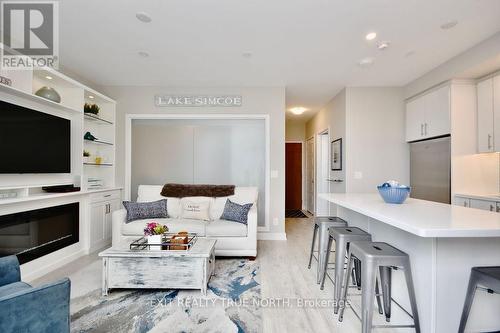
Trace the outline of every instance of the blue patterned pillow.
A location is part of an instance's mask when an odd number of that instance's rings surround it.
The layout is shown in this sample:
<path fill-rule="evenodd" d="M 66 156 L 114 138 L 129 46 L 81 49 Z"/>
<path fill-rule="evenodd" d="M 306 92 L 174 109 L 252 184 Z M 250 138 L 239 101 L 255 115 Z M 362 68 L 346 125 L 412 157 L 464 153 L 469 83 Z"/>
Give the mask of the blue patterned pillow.
<path fill-rule="evenodd" d="M 225 220 L 232 221 L 244 224 L 247 224 L 248 217 L 248 213 L 251 208 L 253 204 L 252 203 L 248 204 L 241 205 L 233 202 L 227 199 L 221 219 Z"/>
<path fill-rule="evenodd" d="M 153 218 L 168 218 L 167 205 L 167 199 L 163 199 L 158 201 L 150 202 L 145 202 L 141 203 L 137 202 L 124 201 L 123 204 L 127 212 L 126 223 L 128 223 L 135 220 Z"/>

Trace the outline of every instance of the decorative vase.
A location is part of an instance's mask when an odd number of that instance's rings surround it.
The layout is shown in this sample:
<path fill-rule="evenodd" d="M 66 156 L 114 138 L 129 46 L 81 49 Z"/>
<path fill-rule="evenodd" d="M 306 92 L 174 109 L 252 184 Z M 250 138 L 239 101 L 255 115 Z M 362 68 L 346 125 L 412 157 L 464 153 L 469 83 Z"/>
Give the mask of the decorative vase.
<path fill-rule="evenodd" d="M 158 245 L 162 243 L 162 235 L 150 235 L 148 236 L 147 237 L 147 241 L 149 245 L 153 245 L 154 244 Z"/>
<path fill-rule="evenodd" d="M 54 89 L 50 87 L 45 86 L 36 91 L 35 95 L 39 96 L 52 101 L 55 102 L 60 103 L 61 101 L 61 97 L 58 92 Z"/>

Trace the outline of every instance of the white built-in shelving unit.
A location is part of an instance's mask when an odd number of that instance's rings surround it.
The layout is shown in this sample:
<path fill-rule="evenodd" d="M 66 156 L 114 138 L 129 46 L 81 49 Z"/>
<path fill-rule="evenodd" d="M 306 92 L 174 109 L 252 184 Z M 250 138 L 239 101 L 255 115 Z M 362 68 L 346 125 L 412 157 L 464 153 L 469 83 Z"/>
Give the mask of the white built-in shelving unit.
<path fill-rule="evenodd" d="M 9 193 L 15 197 L 0 199 L 0 204 L 10 202 L 21 201 L 50 194 L 45 193 L 40 189 L 44 186 L 72 184 L 81 187 L 83 192 L 91 189 L 87 186 L 89 177 L 102 180 L 103 187 L 98 190 L 111 189 L 115 188 L 115 121 L 116 101 L 51 68 L 33 70 L 0 71 L 0 75 L 9 78 L 12 82 L 11 86 L 0 84 L 0 100 L 71 120 L 71 172 L 63 174 L 0 174 L 0 194 Z M 36 91 L 45 85 L 55 89 L 61 97 L 61 102 L 57 103 L 35 95 Z M 99 105 L 100 109 L 98 115 L 83 113 L 85 102 Z M 99 140 L 94 141 L 84 140 L 84 134 L 88 131 Z M 90 152 L 90 158 L 83 158 L 83 150 Z M 100 157 L 100 164 L 96 157 Z"/>

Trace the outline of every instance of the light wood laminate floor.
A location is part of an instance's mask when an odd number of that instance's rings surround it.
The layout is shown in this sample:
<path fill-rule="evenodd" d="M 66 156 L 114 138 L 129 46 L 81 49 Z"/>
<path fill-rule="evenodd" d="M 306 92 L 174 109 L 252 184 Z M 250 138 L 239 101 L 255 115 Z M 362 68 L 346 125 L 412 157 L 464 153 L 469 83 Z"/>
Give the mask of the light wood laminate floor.
<path fill-rule="evenodd" d="M 343 324 L 339 323 L 331 308 L 316 307 L 310 304 L 300 307 L 295 303 L 299 300 L 310 300 L 319 299 L 332 300 L 333 287 L 330 281 L 326 283 L 325 288 L 322 292 L 316 282 L 316 264 L 313 259 L 313 265 L 311 269 L 307 269 L 307 264 L 312 232 L 312 219 L 286 219 L 287 241 L 258 241 L 258 261 L 261 267 L 261 283 L 263 303 L 263 324 L 264 332 L 286 332 L 290 333 L 301 332 L 314 332 L 321 333 L 326 332 L 351 333 L 360 332 L 361 328 L 360 322 L 350 310 L 346 310 Z M 96 253 L 79 259 L 35 281 L 35 285 L 67 276 L 72 280 L 72 297 L 76 297 L 101 287 L 101 263 Z M 414 329 L 378 329 L 374 332 L 414 332 Z M 385 324 L 383 317 L 376 316 L 376 324 Z M 273 299 L 277 305 L 280 300 L 279 306 L 272 306 Z M 284 305 L 283 300 L 290 302 Z M 356 302 L 356 296 L 352 299 Z"/>

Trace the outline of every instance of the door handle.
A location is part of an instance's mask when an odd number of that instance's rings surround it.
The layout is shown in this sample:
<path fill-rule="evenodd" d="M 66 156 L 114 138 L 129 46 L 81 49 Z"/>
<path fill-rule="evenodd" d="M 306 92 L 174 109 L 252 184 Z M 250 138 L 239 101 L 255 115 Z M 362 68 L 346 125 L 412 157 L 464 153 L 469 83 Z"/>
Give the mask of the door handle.
<path fill-rule="evenodd" d="M 328 181 L 339 183 L 343 182 L 343 180 L 341 179 L 325 179 Z"/>
<path fill-rule="evenodd" d="M 421 127 L 421 136 L 425 135 L 424 134 L 424 126 L 422 122 Z"/>

